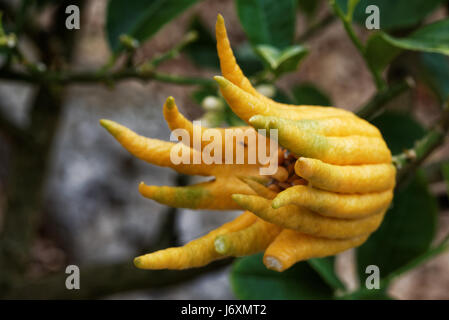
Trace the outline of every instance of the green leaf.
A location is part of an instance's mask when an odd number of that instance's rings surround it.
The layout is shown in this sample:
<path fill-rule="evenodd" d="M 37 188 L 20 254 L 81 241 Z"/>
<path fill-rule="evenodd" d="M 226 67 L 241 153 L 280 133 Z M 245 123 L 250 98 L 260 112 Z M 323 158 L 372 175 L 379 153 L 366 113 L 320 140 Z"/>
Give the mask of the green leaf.
<path fill-rule="evenodd" d="M 357 257 L 359 276 L 363 286 L 366 278 L 365 270 L 368 265 L 377 265 L 380 269 L 380 277 L 384 278 L 397 269 L 428 249 L 435 235 L 437 207 L 435 199 L 430 193 L 423 174 L 419 173 L 413 179 L 407 187 L 396 190 L 392 206 L 388 211 L 380 228 L 369 238 L 367 242 L 357 249 Z M 414 141 L 423 137 L 426 132 L 419 123 L 414 120 L 410 115 L 396 112 L 386 112 L 374 120 L 373 124 L 379 128 L 393 154 L 401 152 L 405 149 L 413 146 Z"/>
<path fill-rule="evenodd" d="M 235 52 L 236 59 L 244 74 L 249 77 L 265 69 L 259 57 L 256 54 L 251 46 L 247 41 L 237 48 Z"/>
<path fill-rule="evenodd" d="M 107 8 L 106 27 L 107 37 L 111 48 L 116 52 L 122 49 L 119 40 L 120 35 L 126 34 L 142 42 L 150 38 L 166 24 L 189 7 L 199 0 L 135 0 L 131 1 L 125 0 L 110 0 Z"/>
<path fill-rule="evenodd" d="M 437 8 L 439 5 L 448 0 L 365 0 L 361 0 L 355 9 L 353 17 L 353 21 L 365 26 L 365 21 L 369 15 L 365 11 L 368 5 L 375 5 L 379 7 L 380 15 L 380 28 L 383 30 L 390 30 L 411 27 L 417 24 Z M 338 4 L 344 12 L 347 12 L 348 4 L 348 0 L 336 0 Z"/>
<path fill-rule="evenodd" d="M 403 50 L 391 44 L 383 38 L 383 33 L 379 32 L 371 35 L 367 41 L 366 46 L 366 57 L 370 64 L 380 72 L 382 72 L 399 54 Z"/>
<path fill-rule="evenodd" d="M 347 11 L 347 17 L 349 21 L 352 21 L 355 9 L 360 1 L 361 0 L 348 0 Z"/>
<path fill-rule="evenodd" d="M 263 299 L 269 300 L 288 299 L 328 299 L 332 298 L 333 291 L 313 268 L 306 262 L 299 262 L 289 269 L 281 273 L 267 269 L 262 262 L 262 253 L 237 260 L 234 264 L 231 273 L 231 284 L 236 297 L 240 299 L 252 299 L 256 300 Z"/>
<path fill-rule="evenodd" d="M 311 267 L 317 272 L 328 285 L 335 289 L 345 290 L 346 288 L 335 272 L 335 266 L 334 268 L 335 259 L 334 255 L 329 257 L 309 259 L 308 262 Z"/>
<path fill-rule="evenodd" d="M 305 83 L 307 84 L 296 85 L 298 86 L 293 87 L 292 92 L 295 104 L 302 105 L 307 105 L 330 106 L 332 105 L 330 98 L 314 85 Z"/>
<path fill-rule="evenodd" d="M 224 111 L 224 118 L 226 122 L 229 126 L 243 126 L 247 125 L 246 122 L 245 122 L 236 115 L 230 107 L 226 104 L 226 107 Z"/>
<path fill-rule="evenodd" d="M 399 190 L 396 190 L 393 205 L 388 211 L 380 228 L 369 238 L 367 242 L 357 249 L 357 257 L 359 276 L 362 285 L 364 285 L 367 276 L 365 272 L 367 265 L 375 265 L 379 267 L 381 278 L 385 278 L 391 273 L 409 262 L 413 259 L 426 251 L 430 246 L 435 235 L 436 229 L 437 206 L 435 198 L 429 192 L 427 183 L 421 171 L 420 170 L 408 186 Z"/>
<path fill-rule="evenodd" d="M 419 59 L 420 57 L 420 65 L 423 72 L 421 75 L 428 85 L 434 90 L 441 102 L 445 102 L 449 97 L 449 58 L 443 55 L 434 53 L 421 53 Z"/>
<path fill-rule="evenodd" d="M 356 300 L 394 300 L 394 298 L 388 295 L 386 288 L 374 289 L 367 291 L 363 290 L 365 288 L 361 288 L 363 289 L 353 293 L 349 295 L 350 297 L 345 299 Z"/>
<path fill-rule="evenodd" d="M 282 49 L 292 44 L 294 39 L 295 29 L 295 20 L 296 0 L 236 0 L 236 7 L 239 18 L 244 30 L 253 46 L 257 45 L 264 44 L 273 46 Z"/>
<path fill-rule="evenodd" d="M 255 48 L 257 54 L 258 54 L 266 65 L 278 76 L 284 73 L 296 71 L 301 60 L 307 55 L 308 51 L 305 47 L 298 45 L 288 47 L 282 50 L 276 48 L 268 45 L 260 45 Z"/>
<path fill-rule="evenodd" d="M 383 34 L 383 38 L 392 45 L 402 49 L 418 51 L 441 53 L 449 56 L 449 19 L 445 19 L 425 26 L 408 36 L 403 38 L 394 37 L 387 34 Z"/>
<path fill-rule="evenodd" d="M 291 99 L 290 98 L 287 93 L 286 93 L 282 90 L 280 88 L 276 87 L 276 93 L 274 97 L 272 98 L 277 102 L 278 102 L 286 104 L 291 104 L 293 103 Z"/>
<path fill-rule="evenodd" d="M 385 113 L 373 120 L 373 124 L 378 127 L 387 143 L 388 146 L 393 154 L 397 154 L 402 152 L 406 149 L 412 148 L 415 141 L 423 137 L 426 132 L 420 124 L 409 115 L 404 113 L 390 111 Z"/>
<path fill-rule="evenodd" d="M 198 34 L 198 39 L 194 42 L 188 45 L 185 49 L 185 51 L 189 57 L 196 65 L 217 70 L 220 68 L 219 61 L 216 49 L 216 43 L 215 39 L 204 25 L 198 16 L 195 16 L 189 26 L 189 31 L 194 31 Z"/>
<path fill-rule="evenodd" d="M 198 90 L 193 91 L 192 96 L 193 100 L 198 104 L 201 105 L 202 101 L 208 96 L 217 96 L 218 92 L 216 87 L 212 85 L 204 85 L 197 89 Z"/>

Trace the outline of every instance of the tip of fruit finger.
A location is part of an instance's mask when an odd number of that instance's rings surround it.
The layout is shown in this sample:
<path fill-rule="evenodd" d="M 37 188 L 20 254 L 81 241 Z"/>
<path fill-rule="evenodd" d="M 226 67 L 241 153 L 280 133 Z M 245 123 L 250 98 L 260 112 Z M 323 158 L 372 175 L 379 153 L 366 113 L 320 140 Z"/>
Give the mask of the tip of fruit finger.
<path fill-rule="evenodd" d="M 228 247 L 226 242 L 226 238 L 223 236 L 219 236 L 215 239 L 214 244 L 216 252 L 220 253 L 221 254 L 226 254 Z"/>
<path fill-rule="evenodd" d="M 166 100 L 166 103 L 165 104 L 168 109 L 171 109 L 175 107 L 175 100 L 173 96 L 169 96 Z"/>
<path fill-rule="evenodd" d="M 134 258 L 133 262 L 135 267 L 140 268 L 138 269 L 142 269 L 144 268 L 143 264 L 143 260 L 141 256 L 139 257 Z"/>
<path fill-rule="evenodd" d="M 268 256 L 264 258 L 264 263 L 267 268 L 273 270 L 280 272 L 284 271 L 283 270 L 282 264 L 277 258 L 270 256 Z"/>
<path fill-rule="evenodd" d="M 119 126 L 116 122 L 109 120 L 105 119 L 101 119 L 99 122 L 101 126 L 105 128 L 109 133 L 115 137 L 119 134 Z"/>
<path fill-rule="evenodd" d="M 281 202 L 277 199 L 275 199 L 277 198 L 273 199 L 271 205 L 273 209 L 277 209 L 283 206 Z"/>
<path fill-rule="evenodd" d="M 214 80 L 219 84 L 220 88 L 225 88 L 229 83 L 229 81 L 222 76 L 214 76 Z"/>
<path fill-rule="evenodd" d="M 239 204 L 241 204 L 244 200 L 246 196 L 242 194 L 232 194 L 231 198 L 236 202 Z"/>

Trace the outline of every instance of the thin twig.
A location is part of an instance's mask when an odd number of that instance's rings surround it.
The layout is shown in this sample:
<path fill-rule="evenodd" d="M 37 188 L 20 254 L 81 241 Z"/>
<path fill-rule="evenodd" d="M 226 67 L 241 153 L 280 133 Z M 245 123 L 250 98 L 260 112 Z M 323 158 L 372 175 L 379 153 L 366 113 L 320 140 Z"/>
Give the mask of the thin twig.
<path fill-rule="evenodd" d="M 188 33 L 187 33 L 183 39 L 176 45 L 172 48 L 166 52 L 153 58 L 150 62 L 148 63 L 154 67 L 156 67 L 161 64 L 161 63 L 170 59 L 173 59 L 177 57 L 183 49 L 184 49 L 189 45 L 194 42 L 198 39 L 198 34 L 196 31 L 192 31 Z"/>
<path fill-rule="evenodd" d="M 209 85 L 214 84 L 214 81 L 210 79 L 198 77 L 188 77 L 163 73 L 150 70 L 144 70 L 132 68 L 122 70 L 103 72 L 93 72 L 89 71 L 83 72 L 60 72 L 48 71 L 32 73 L 27 73 L 8 70 L 4 70 L 0 71 L 0 78 L 9 80 L 37 84 L 53 84 L 66 85 L 78 83 L 110 83 L 112 82 L 133 79 L 144 81 L 154 80 L 157 81 L 182 85 Z"/>
<path fill-rule="evenodd" d="M 357 115 L 362 118 L 369 120 L 371 120 L 383 112 L 388 102 L 392 100 L 407 90 L 411 88 L 410 82 L 406 80 L 402 80 L 389 86 L 383 90 L 378 92 L 371 98 L 369 102 L 362 107 L 357 111 Z"/>
<path fill-rule="evenodd" d="M 449 250 L 449 233 L 439 244 L 429 249 L 400 268 L 395 271 L 391 273 L 386 277 L 380 281 L 380 288 L 384 289 L 388 287 L 390 283 L 402 275 L 429 261 L 435 257 Z M 376 290 L 371 290 L 364 287 L 356 291 L 343 296 L 338 299 L 357 299 L 362 296 L 364 297 L 368 297 L 371 295 L 376 293 Z"/>
<path fill-rule="evenodd" d="M 297 42 L 301 43 L 305 42 L 311 38 L 317 33 L 335 21 L 336 19 L 335 15 L 331 14 L 327 14 L 324 18 L 312 25 L 302 34 L 298 37 Z"/>
<path fill-rule="evenodd" d="M 336 15 L 340 18 L 347 33 L 354 45 L 356 47 L 360 54 L 364 59 L 366 64 L 372 75 L 375 82 L 376 86 L 379 91 L 384 90 L 387 85 L 385 81 L 377 68 L 373 66 L 371 62 L 368 58 L 366 54 L 366 49 L 357 36 L 353 28 L 351 20 L 344 14 L 339 6 L 335 0 L 328 0 L 331 6 Z"/>

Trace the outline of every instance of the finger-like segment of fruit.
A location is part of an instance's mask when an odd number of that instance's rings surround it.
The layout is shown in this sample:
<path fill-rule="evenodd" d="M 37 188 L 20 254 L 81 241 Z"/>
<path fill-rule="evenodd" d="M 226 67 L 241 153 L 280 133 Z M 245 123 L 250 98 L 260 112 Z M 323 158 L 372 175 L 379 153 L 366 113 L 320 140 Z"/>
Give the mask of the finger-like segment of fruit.
<path fill-rule="evenodd" d="M 277 193 L 269 189 L 259 182 L 256 181 L 250 178 L 244 177 L 239 178 L 245 183 L 258 195 L 270 200 L 275 198 L 277 194 Z"/>
<path fill-rule="evenodd" d="M 255 223 L 244 229 L 238 231 L 217 236 L 214 243 L 216 251 L 221 254 L 229 256 L 234 256 L 236 257 L 254 254 L 265 250 L 277 235 L 281 232 L 282 228 L 276 225 L 267 222 L 259 218 Z"/>
<path fill-rule="evenodd" d="M 380 131 L 374 126 L 365 120 L 357 117 L 332 117 L 319 119 L 291 120 L 270 116 L 257 116 L 251 117 L 249 123 L 257 128 L 265 128 L 269 123 L 273 123 L 276 127 L 285 126 L 292 126 L 296 127 L 300 130 L 328 137 L 344 137 L 354 135 L 372 137 L 381 137 Z"/>
<path fill-rule="evenodd" d="M 219 57 L 221 70 L 224 77 L 229 80 L 237 86 L 241 88 L 245 91 L 253 95 L 259 95 L 258 91 L 252 86 L 248 78 L 245 77 L 241 69 L 237 63 L 231 47 L 230 42 L 228 38 L 224 20 L 223 16 L 219 13 L 217 17 L 216 28 L 217 52 Z"/>
<path fill-rule="evenodd" d="M 278 133 L 278 141 L 280 145 L 297 155 L 306 157 L 319 159 L 327 163 L 342 165 L 351 165 L 383 163 L 391 163 L 391 153 L 383 139 L 380 137 L 370 137 L 353 135 L 344 137 L 327 137 L 315 133 L 309 130 L 304 130 L 299 128 L 291 122 L 284 122 L 277 120 L 271 120 L 265 117 L 255 117 L 250 120 L 251 125 L 258 129 L 266 129 L 268 133 L 270 130 L 277 129 Z"/>
<path fill-rule="evenodd" d="M 295 173 L 299 176 L 307 180 L 314 187 L 332 192 L 347 193 L 365 193 L 380 192 L 394 188 L 396 176 L 396 169 L 391 163 L 379 164 L 360 165 L 348 166 L 343 166 L 328 164 L 316 159 L 300 157 L 295 164 Z"/>
<path fill-rule="evenodd" d="M 193 164 L 193 159 L 198 152 L 182 144 L 177 145 L 177 144 L 149 138 L 139 135 L 133 131 L 113 121 L 107 120 L 100 120 L 100 124 L 111 133 L 120 144 L 133 155 L 140 159 L 155 165 L 165 167 L 169 167 L 181 173 L 187 174 L 207 176 L 212 174 L 216 167 L 215 165 Z M 174 164 L 171 160 L 171 149 L 176 146 L 179 147 L 179 153 L 184 152 L 184 154 L 190 155 L 190 164 Z M 201 160 L 201 154 L 197 157 Z"/>
<path fill-rule="evenodd" d="M 277 171 L 272 175 L 270 176 L 274 179 L 280 182 L 283 182 L 287 180 L 289 176 L 287 169 L 281 166 L 280 165 L 277 169 Z"/>
<path fill-rule="evenodd" d="M 266 221 L 288 229 L 292 229 L 310 235 L 332 239 L 347 239 L 371 233 L 378 228 L 383 218 L 385 211 L 362 219 L 340 219 L 325 217 L 318 214 L 314 213 L 307 209 L 293 205 L 288 205 L 274 210 L 271 205 L 271 201 L 258 196 L 235 194 L 231 197 L 243 208 L 254 213 L 262 219 Z"/>
<path fill-rule="evenodd" d="M 286 110 L 299 107 L 304 108 L 315 109 L 315 111 L 323 107 L 311 106 L 301 106 L 279 103 L 263 95 L 254 88 L 248 78 L 243 73 L 237 62 L 232 50 L 227 34 L 225 24 L 223 17 L 219 14 L 217 18 L 216 27 L 217 50 L 220 62 L 221 70 L 223 76 L 244 91 L 260 100 L 273 106 L 281 110 Z"/>
<path fill-rule="evenodd" d="M 256 194 L 249 186 L 231 175 L 230 177 L 217 179 L 216 180 L 183 187 L 159 186 L 150 186 L 146 185 L 142 182 L 139 186 L 139 192 L 145 197 L 166 205 L 171 207 L 197 209 L 228 210 L 234 210 L 240 208 L 231 198 L 233 193 L 237 192 L 245 194 Z"/>
<path fill-rule="evenodd" d="M 276 198 L 272 201 L 272 207 L 275 209 L 288 205 L 294 205 L 306 208 L 321 215 L 329 217 L 344 219 L 354 219 L 363 218 L 383 211 L 388 207 L 392 200 L 393 196 L 393 192 L 391 189 L 383 192 L 362 194 L 344 194 L 325 191 L 306 186 L 299 185 L 293 186 L 279 193 Z"/>
<path fill-rule="evenodd" d="M 203 266 L 215 260 L 225 257 L 215 250 L 214 241 L 217 236 L 247 228 L 257 220 L 256 216 L 247 211 L 232 221 L 221 226 L 202 237 L 192 241 L 181 247 L 174 247 L 158 251 L 148 254 L 140 256 L 134 259 L 135 266 L 141 269 L 183 269 Z"/>
<path fill-rule="evenodd" d="M 180 113 L 173 97 L 168 97 L 163 108 L 164 117 L 171 131 L 178 129 L 186 130 L 189 136 L 189 147 L 195 148 L 194 141 L 195 134 L 201 138 L 201 144 L 196 150 L 202 151 L 207 146 L 214 142 L 222 151 L 223 160 L 225 158 L 226 146 L 226 133 L 227 131 L 229 136 L 236 137 L 232 139 L 234 154 L 236 150 L 236 145 L 240 140 L 244 144 L 248 144 L 248 136 L 252 136 L 256 137 L 254 143 L 256 143 L 259 136 L 252 127 L 248 126 L 225 128 L 209 128 L 195 125 Z M 213 138 L 215 135 L 221 138 L 219 141 L 215 141 Z M 246 134 L 248 129 L 250 131 L 247 136 Z"/>
<path fill-rule="evenodd" d="M 193 139 L 193 131 L 194 131 L 192 122 L 185 118 L 179 111 L 174 98 L 171 96 L 166 99 L 163 107 L 163 111 L 164 117 L 171 131 L 178 129 L 183 129 L 187 131 Z M 190 145 L 191 146 L 193 145 L 192 141 Z"/>
<path fill-rule="evenodd" d="M 238 87 L 228 80 L 219 76 L 213 77 L 219 84 L 221 93 L 231 108 L 240 118 L 248 123 L 249 119 L 253 116 L 258 115 L 279 117 L 292 120 L 313 119 L 335 116 L 344 116 L 355 117 L 352 113 L 344 110 L 331 107 L 312 107 L 308 106 L 286 107 L 282 108 L 265 101 L 261 100 Z"/>
<path fill-rule="evenodd" d="M 332 239 L 328 239 L 310 236 L 293 230 L 284 229 L 269 246 L 265 252 L 263 260 L 266 268 L 281 272 L 287 269 L 296 263 L 307 259 L 323 257 L 334 255 L 349 249 L 359 246 L 366 241 L 368 237 L 366 235 L 349 239 L 338 240 Z"/>

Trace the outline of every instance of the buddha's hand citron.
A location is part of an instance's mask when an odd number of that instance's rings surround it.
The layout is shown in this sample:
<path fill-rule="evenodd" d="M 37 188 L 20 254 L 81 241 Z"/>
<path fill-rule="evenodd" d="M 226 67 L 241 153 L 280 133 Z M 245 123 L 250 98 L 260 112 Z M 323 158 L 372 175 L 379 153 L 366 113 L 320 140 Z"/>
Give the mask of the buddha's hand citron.
<path fill-rule="evenodd" d="M 245 144 L 244 164 L 207 164 L 202 161 L 197 164 L 173 164 L 169 155 L 176 144 L 140 136 L 124 126 L 108 120 L 100 120 L 101 124 L 133 155 L 152 164 L 169 167 L 183 174 L 213 176 L 212 181 L 184 187 L 150 186 L 140 183 L 139 190 L 143 196 L 173 207 L 200 209 L 228 210 L 242 208 L 247 210 L 234 220 L 183 246 L 158 251 L 135 258 L 135 266 L 145 269 L 182 269 L 203 266 L 215 260 L 230 256 L 244 256 L 265 250 L 264 263 L 268 268 L 283 271 L 299 261 L 317 257 L 329 256 L 360 245 L 379 227 L 392 200 L 396 171 L 391 162 L 391 153 L 377 128 L 348 111 L 331 107 L 289 105 L 278 103 L 262 95 L 254 88 L 238 66 L 228 39 L 223 17 L 219 14 L 216 26 L 217 48 L 223 76 L 215 78 L 225 99 L 236 115 L 247 123 L 249 127 L 227 128 L 233 130 L 277 129 L 280 151 L 277 172 L 271 176 L 260 175 L 261 164 L 248 161 L 250 154 Z M 193 137 L 195 130 L 205 130 L 189 122 L 178 110 L 173 98 L 169 97 L 164 106 L 164 116 L 171 130 L 184 129 Z M 184 144 L 192 158 L 208 146 L 206 142 L 196 149 Z M 225 155 L 226 147 L 224 140 L 219 141 Z M 233 140 L 232 150 L 241 146 Z"/>

